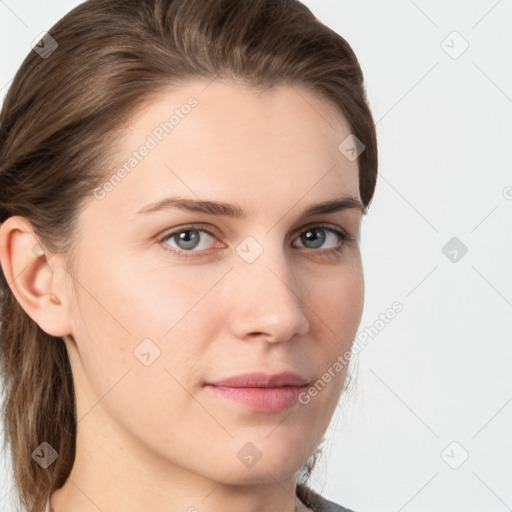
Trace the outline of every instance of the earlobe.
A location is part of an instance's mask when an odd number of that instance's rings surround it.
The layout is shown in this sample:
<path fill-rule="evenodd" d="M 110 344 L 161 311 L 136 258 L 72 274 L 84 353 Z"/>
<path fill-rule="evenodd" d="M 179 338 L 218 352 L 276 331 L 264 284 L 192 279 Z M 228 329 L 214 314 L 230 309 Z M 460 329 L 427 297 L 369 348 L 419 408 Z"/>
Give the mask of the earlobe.
<path fill-rule="evenodd" d="M 27 219 L 17 216 L 11 216 L 0 225 L 0 263 L 6 280 L 16 299 L 28 315 L 46 332 L 51 335 L 60 337 L 70 334 L 70 327 L 67 309 L 54 292 L 55 280 L 54 271 L 49 264 L 45 251 L 38 242 L 31 225 Z"/>

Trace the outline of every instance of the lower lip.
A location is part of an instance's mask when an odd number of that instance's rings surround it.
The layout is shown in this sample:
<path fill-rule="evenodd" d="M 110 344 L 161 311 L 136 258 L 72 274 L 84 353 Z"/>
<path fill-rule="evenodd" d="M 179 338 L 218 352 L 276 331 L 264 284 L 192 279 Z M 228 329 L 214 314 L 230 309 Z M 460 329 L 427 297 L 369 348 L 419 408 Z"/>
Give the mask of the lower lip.
<path fill-rule="evenodd" d="M 239 388 L 221 386 L 207 385 L 213 392 L 224 397 L 240 402 L 259 412 L 278 412 L 291 407 L 299 401 L 300 394 L 306 390 L 308 386 L 295 387 L 297 386 L 289 386 L 274 388 Z"/>

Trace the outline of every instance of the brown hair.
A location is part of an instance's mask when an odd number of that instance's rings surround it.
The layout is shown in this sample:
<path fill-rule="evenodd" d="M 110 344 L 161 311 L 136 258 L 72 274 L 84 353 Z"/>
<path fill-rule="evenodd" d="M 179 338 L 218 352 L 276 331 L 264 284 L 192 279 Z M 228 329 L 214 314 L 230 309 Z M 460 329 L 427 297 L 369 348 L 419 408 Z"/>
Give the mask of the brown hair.
<path fill-rule="evenodd" d="M 94 189 L 103 184 L 116 140 L 116 133 L 137 109 L 164 89 L 184 84 L 194 78 L 234 80 L 262 90 L 278 84 L 302 85 L 319 94 L 347 118 L 352 132 L 366 147 L 358 157 L 360 195 L 366 208 L 371 203 L 377 178 L 377 143 L 374 122 L 367 102 L 362 72 L 353 50 L 342 37 L 316 19 L 309 9 L 297 0 L 87 0 L 62 18 L 48 32 L 58 45 L 45 59 L 36 48 L 30 51 L 17 72 L 5 98 L 0 117 L 0 223 L 12 215 L 26 217 L 42 246 L 54 254 L 64 254 L 72 269 L 74 239 L 77 234 L 77 217 Z M 72 373 L 64 340 L 47 334 L 27 314 L 14 297 L 4 274 L 0 272 L 1 301 L 0 366 L 4 398 L 3 416 L 4 446 L 9 445 L 19 505 L 33 512 L 43 512 L 50 494 L 66 482 L 75 459 L 76 413 Z M 35 462 L 31 454 L 44 441 L 58 451 L 58 458 L 45 469 Z M 306 482 L 316 461 L 317 453 L 302 468 L 306 480 L 297 483 L 302 496 L 307 496 Z"/>

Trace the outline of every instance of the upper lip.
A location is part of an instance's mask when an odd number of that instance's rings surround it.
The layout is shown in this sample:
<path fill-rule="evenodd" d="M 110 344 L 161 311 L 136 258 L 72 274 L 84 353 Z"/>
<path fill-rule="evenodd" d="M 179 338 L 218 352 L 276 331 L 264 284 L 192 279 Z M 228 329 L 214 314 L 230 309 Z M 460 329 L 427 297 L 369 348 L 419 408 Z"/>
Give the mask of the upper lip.
<path fill-rule="evenodd" d="M 230 377 L 211 383 L 206 383 L 209 385 L 231 387 L 248 387 L 271 388 L 287 386 L 303 386 L 308 384 L 308 380 L 293 371 L 287 371 L 277 374 L 270 374 L 263 372 L 249 373 Z"/>

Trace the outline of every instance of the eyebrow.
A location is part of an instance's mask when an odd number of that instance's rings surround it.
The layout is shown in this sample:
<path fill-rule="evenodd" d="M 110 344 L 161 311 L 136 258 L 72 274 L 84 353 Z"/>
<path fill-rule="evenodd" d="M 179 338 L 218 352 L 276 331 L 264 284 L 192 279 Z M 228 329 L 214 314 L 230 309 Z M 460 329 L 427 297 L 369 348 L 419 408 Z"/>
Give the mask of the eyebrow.
<path fill-rule="evenodd" d="M 240 206 L 223 202 L 212 201 L 208 200 L 198 200 L 176 197 L 169 197 L 158 201 L 147 204 L 138 211 L 137 214 L 145 214 L 157 212 L 175 208 L 187 211 L 196 212 L 212 215 L 236 218 L 247 218 L 246 214 Z M 301 214 L 301 218 L 321 214 L 327 214 L 349 209 L 354 209 L 359 211 L 364 214 L 366 209 L 360 200 L 353 196 L 344 196 L 339 198 L 308 206 Z"/>

